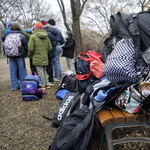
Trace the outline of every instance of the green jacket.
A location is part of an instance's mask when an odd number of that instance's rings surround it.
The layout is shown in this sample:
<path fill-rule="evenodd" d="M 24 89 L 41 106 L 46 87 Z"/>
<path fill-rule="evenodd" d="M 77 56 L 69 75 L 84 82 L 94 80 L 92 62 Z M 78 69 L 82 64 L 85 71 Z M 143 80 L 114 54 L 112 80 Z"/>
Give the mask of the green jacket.
<path fill-rule="evenodd" d="M 47 66 L 48 64 L 48 53 L 51 51 L 52 47 L 51 43 L 49 39 L 46 31 L 41 29 L 36 29 L 38 30 L 34 30 L 32 35 L 30 37 L 28 45 L 28 52 L 27 56 L 32 59 L 33 65 L 38 66 Z"/>

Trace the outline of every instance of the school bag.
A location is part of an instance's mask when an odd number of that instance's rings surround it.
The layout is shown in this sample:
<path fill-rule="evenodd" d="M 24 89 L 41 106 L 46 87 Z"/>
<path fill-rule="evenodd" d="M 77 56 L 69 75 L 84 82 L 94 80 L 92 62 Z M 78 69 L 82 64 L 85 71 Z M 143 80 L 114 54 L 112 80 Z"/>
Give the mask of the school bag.
<path fill-rule="evenodd" d="M 76 57 L 74 65 L 75 65 L 76 74 L 77 82 L 77 91 L 79 94 L 84 92 L 84 91 L 89 84 L 94 80 L 97 80 L 99 77 L 99 79 L 103 77 L 104 75 L 102 74 L 103 66 L 103 62 L 101 61 L 102 57 L 103 56 L 98 53 L 93 51 L 87 51 L 89 52 L 84 52 L 80 53 L 78 57 Z"/>
<path fill-rule="evenodd" d="M 58 88 L 58 90 L 63 89 L 64 89 L 68 90 L 72 92 L 76 90 L 76 75 L 70 70 L 66 70 L 68 71 L 63 72 L 61 76 L 60 82 Z"/>
<path fill-rule="evenodd" d="M 20 35 L 22 34 L 17 33 L 13 34 L 11 33 L 8 35 L 7 36 L 5 40 L 4 45 L 3 44 L 5 53 L 8 57 L 14 57 L 21 56 L 23 52 L 23 48 L 21 46 L 21 42 Z"/>
<path fill-rule="evenodd" d="M 49 150 L 90 150 L 91 140 L 92 136 L 92 132 L 94 124 L 94 117 L 96 118 L 98 123 L 100 127 L 100 131 L 99 134 L 101 134 L 100 137 L 100 141 L 99 150 L 101 149 L 101 147 L 103 139 L 103 129 L 99 120 L 95 114 L 94 113 L 92 109 L 88 109 L 90 108 L 84 106 L 84 107 L 81 108 L 75 111 L 71 114 L 65 118 L 63 122 L 57 130 L 57 132 L 54 138 L 52 143 L 49 147 Z"/>
<path fill-rule="evenodd" d="M 110 55 L 104 56 L 104 51 L 102 56 L 107 57 L 106 62 L 104 66 L 103 73 L 105 74 L 106 78 L 112 81 L 119 82 L 126 82 L 135 83 L 141 79 L 142 75 L 142 74 L 146 67 L 145 63 L 142 64 L 142 58 L 141 56 L 143 51 L 149 46 L 150 46 L 150 34 L 149 29 L 150 25 L 147 19 L 150 17 L 150 12 L 143 12 L 136 14 L 132 14 L 129 16 L 126 15 L 121 12 L 118 12 L 118 13 L 111 16 L 110 20 L 112 31 L 111 35 L 104 42 L 105 46 L 109 44 L 110 40 L 114 37 L 116 38 L 117 43 L 115 47 L 114 51 L 112 51 Z M 107 53 L 107 49 L 106 47 L 106 51 Z"/>
<path fill-rule="evenodd" d="M 31 73 L 25 77 L 21 84 L 21 88 L 22 96 L 23 101 L 34 101 L 38 100 L 43 97 L 44 92 L 41 87 L 41 80 L 39 76 L 34 72 L 34 75 L 31 75 Z"/>
<path fill-rule="evenodd" d="M 65 96 L 61 103 L 57 109 L 53 116 L 52 123 L 53 124 L 56 126 L 60 126 L 60 125 L 67 116 L 73 112 L 81 107 L 82 105 L 81 106 L 82 102 L 81 103 L 82 99 L 82 96 L 76 93 L 72 92 L 68 92 Z"/>

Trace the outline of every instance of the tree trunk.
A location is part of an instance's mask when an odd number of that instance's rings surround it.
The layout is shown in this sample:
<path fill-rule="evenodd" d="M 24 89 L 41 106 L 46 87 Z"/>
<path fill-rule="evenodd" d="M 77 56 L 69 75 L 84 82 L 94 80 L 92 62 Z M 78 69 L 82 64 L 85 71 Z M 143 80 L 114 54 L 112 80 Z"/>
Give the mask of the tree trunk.
<path fill-rule="evenodd" d="M 78 18 L 74 18 L 73 21 L 73 26 L 72 24 L 73 28 L 72 27 L 73 30 L 74 38 L 76 42 L 75 54 L 74 55 L 76 58 L 79 54 L 79 53 L 83 52 L 83 48 L 82 39 L 80 27 L 80 22 Z"/>

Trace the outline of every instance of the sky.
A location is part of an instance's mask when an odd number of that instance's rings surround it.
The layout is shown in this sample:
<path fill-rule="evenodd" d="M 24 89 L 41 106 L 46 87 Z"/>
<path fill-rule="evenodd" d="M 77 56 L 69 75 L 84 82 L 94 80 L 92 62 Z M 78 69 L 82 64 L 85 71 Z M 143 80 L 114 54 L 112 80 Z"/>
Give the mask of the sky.
<path fill-rule="evenodd" d="M 60 11 L 59 4 L 58 6 L 57 0 L 47 0 L 47 2 L 51 5 L 52 9 L 52 11 L 56 12 Z M 65 8 L 69 8 L 70 4 L 70 0 L 63 0 L 64 2 Z"/>

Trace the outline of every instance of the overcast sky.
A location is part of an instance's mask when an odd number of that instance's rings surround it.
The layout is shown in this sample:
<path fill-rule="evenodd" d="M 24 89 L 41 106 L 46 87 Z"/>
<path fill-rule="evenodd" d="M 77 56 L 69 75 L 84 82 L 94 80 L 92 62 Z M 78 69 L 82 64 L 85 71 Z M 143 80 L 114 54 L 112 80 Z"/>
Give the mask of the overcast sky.
<path fill-rule="evenodd" d="M 57 0 L 47 0 L 47 2 L 51 5 L 52 9 L 52 11 L 54 11 L 58 12 L 60 9 L 58 5 Z M 64 2 L 65 8 L 69 8 L 70 4 L 70 0 L 64 0 Z"/>

